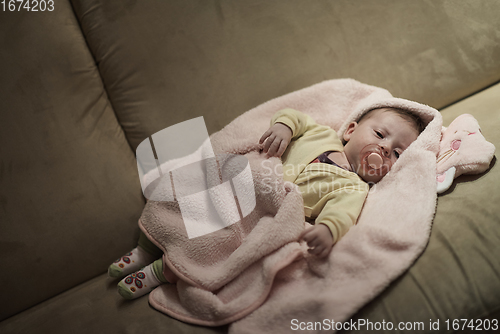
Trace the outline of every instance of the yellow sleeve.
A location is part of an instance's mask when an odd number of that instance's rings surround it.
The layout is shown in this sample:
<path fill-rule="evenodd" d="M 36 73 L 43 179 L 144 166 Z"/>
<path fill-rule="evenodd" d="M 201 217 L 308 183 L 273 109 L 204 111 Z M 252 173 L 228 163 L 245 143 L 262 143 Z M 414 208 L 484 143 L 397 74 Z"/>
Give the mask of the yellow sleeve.
<path fill-rule="evenodd" d="M 355 225 L 360 214 L 368 192 L 367 185 L 365 189 L 363 185 L 359 184 L 357 185 L 347 186 L 332 193 L 329 200 L 325 204 L 315 221 L 318 223 L 326 225 L 330 229 L 333 238 L 334 244 L 343 236 L 344 236 L 351 227 Z"/>
<path fill-rule="evenodd" d="M 287 125 L 291 129 L 293 134 L 291 139 L 295 139 L 302 135 L 306 132 L 307 128 L 316 123 L 310 116 L 303 113 L 299 111 L 289 108 L 276 112 L 272 118 L 271 122 L 271 126 L 278 122 Z"/>

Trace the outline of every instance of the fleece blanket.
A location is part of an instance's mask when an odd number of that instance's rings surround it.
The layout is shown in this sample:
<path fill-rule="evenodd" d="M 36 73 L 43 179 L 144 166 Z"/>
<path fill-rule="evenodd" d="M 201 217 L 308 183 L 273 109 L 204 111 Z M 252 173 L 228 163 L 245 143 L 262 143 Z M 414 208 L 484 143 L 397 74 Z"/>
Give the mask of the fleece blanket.
<path fill-rule="evenodd" d="M 178 201 L 149 200 L 139 221 L 140 229 L 164 251 L 165 276 L 172 284 L 162 284 L 150 294 L 150 302 L 153 307 L 177 319 L 198 325 L 215 326 L 231 323 L 229 333 L 288 333 L 295 324 L 302 322 L 321 322 L 325 319 L 341 322 L 347 320 L 364 305 L 375 297 L 416 260 L 427 244 L 436 207 L 436 158 L 441 137 L 442 119 L 438 111 L 426 105 L 393 97 L 387 90 L 357 82 L 351 78 L 326 81 L 267 102 L 241 115 L 221 130 L 209 137 L 212 147 L 219 159 L 216 169 L 212 164 L 205 165 L 207 181 L 186 178 L 185 183 L 212 182 L 235 168 L 230 153 L 246 157 L 250 166 L 255 192 L 255 209 L 239 221 L 212 233 L 189 239 L 181 214 Z M 293 108 L 310 115 L 317 123 L 328 125 L 342 134 L 349 124 L 371 109 L 387 106 L 401 108 L 419 114 L 427 125 L 425 129 L 393 166 L 391 171 L 377 184 L 371 188 L 357 223 L 334 247 L 326 259 L 319 259 L 307 253 L 307 246 L 296 239 L 308 224 L 304 220 L 303 201 L 293 184 L 282 182 L 280 158 L 266 159 L 258 142 L 262 134 L 269 128 L 272 115 L 282 108 Z M 219 194 L 211 199 L 222 217 L 233 198 Z M 165 164 L 161 167 L 166 171 L 172 168 Z"/>

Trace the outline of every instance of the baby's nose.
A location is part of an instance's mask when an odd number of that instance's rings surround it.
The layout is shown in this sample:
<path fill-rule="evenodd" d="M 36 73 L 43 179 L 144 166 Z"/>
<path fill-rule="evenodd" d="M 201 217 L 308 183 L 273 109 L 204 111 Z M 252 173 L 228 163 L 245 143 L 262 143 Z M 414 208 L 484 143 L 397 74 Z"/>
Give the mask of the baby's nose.
<path fill-rule="evenodd" d="M 391 150 L 388 144 L 387 143 L 383 143 L 385 144 L 380 145 L 381 148 L 384 155 L 384 156 L 389 157 L 390 155 Z"/>

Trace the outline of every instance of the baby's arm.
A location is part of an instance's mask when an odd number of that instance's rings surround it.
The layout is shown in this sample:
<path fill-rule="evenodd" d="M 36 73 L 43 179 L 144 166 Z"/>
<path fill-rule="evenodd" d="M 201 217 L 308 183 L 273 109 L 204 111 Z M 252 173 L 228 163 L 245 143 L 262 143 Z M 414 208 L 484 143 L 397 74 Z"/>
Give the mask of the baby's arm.
<path fill-rule="evenodd" d="M 285 151 L 291 140 L 300 137 L 307 131 L 317 126 L 313 119 L 308 115 L 293 109 L 287 108 L 279 111 L 274 114 L 271 121 L 271 126 L 263 135 L 258 142 L 261 144 L 266 141 L 264 149 L 268 157 L 276 156 L 280 157 Z"/>
<path fill-rule="evenodd" d="M 357 219 L 360 214 L 367 194 L 369 189 L 367 184 L 360 182 L 357 185 L 349 179 L 344 179 L 344 185 L 326 195 L 327 201 L 317 217 L 315 219 L 316 224 L 312 227 L 307 229 L 300 235 L 299 240 L 305 240 L 309 248 L 309 252 L 319 257 L 324 257 L 328 255 L 333 247 L 347 232 L 352 226 L 356 224 Z M 336 179 L 337 183 L 340 185 L 342 180 Z"/>

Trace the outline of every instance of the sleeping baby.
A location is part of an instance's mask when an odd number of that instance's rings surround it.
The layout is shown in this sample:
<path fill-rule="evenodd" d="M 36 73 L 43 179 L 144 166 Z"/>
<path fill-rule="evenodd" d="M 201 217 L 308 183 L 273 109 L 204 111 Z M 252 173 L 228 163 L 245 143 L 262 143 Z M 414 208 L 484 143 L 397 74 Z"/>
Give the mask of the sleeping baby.
<path fill-rule="evenodd" d="M 406 110 L 388 107 L 369 110 L 356 122 L 350 122 L 340 139 L 335 130 L 327 126 L 318 124 L 308 115 L 293 109 L 286 109 L 279 111 L 272 117 L 271 126 L 262 136 L 259 141 L 268 157 L 282 157 L 284 181 L 294 182 L 303 196 L 305 219 L 314 225 L 304 231 L 300 237 L 309 246 L 309 252 L 319 257 L 326 257 L 334 245 L 356 222 L 362 208 L 370 186 L 380 181 L 389 171 L 398 158 L 423 130 L 424 124 L 419 117 Z M 128 275 L 118 285 L 118 292 L 126 299 L 136 298 L 149 292 L 161 283 L 167 282 L 163 274 L 162 252 L 141 232 L 137 247 L 113 263 L 108 270 L 109 277 L 121 277 Z"/>

